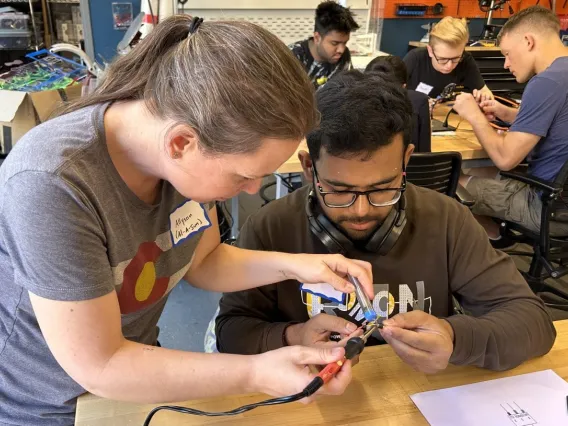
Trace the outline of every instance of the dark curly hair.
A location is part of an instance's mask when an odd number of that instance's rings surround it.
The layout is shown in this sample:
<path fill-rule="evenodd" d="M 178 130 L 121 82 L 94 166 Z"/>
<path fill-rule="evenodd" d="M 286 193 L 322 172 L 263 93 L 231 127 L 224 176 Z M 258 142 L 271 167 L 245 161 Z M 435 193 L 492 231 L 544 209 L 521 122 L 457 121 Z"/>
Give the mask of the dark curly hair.
<path fill-rule="evenodd" d="M 405 89 L 396 81 L 391 78 L 383 78 L 377 74 L 369 73 L 364 74 L 359 71 L 348 71 L 338 75 L 317 91 L 317 105 L 321 115 L 320 125 L 306 136 L 310 155 L 314 161 L 318 161 L 322 147 L 330 155 L 342 158 L 351 158 L 359 156 L 368 157 L 382 147 L 387 146 L 392 142 L 395 135 L 402 133 L 405 150 L 410 142 L 412 128 L 413 110 Z"/>
<path fill-rule="evenodd" d="M 326 1 L 319 4 L 316 10 L 315 25 L 315 31 L 324 36 L 331 31 L 336 31 L 342 33 L 348 33 L 358 30 L 359 26 L 355 20 L 352 13 L 349 8 L 345 8 L 334 1 Z"/>
<path fill-rule="evenodd" d="M 404 62 L 400 57 L 390 55 L 388 56 L 379 56 L 372 60 L 367 66 L 365 70 L 366 73 L 377 73 L 391 76 L 402 85 L 407 84 L 407 68 Z"/>

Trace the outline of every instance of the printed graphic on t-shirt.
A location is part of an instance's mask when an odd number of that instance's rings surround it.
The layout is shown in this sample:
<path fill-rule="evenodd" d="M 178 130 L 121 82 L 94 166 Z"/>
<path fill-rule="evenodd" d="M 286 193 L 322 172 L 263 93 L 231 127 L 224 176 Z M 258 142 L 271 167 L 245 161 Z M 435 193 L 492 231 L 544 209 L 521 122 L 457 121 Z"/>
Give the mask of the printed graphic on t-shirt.
<path fill-rule="evenodd" d="M 115 287 L 119 288 L 118 297 L 121 313 L 128 314 L 141 310 L 158 301 L 171 291 L 184 276 L 190 268 L 192 259 L 180 269 L 171 275 L 161 275 L 159 266 L 157 267 L 160 257 L 196 233 L 211 226 L 207 213 L 199 203 L 191 201 L 183 204 L 175 210 L 170 217 L 171 229 L 157 236 L 155 240 L 141 243 L 134 257 L 112 268 L 115 281 Z"/>
<path fill-rule="evenodd" d="M 389 290 L 394 287 L 387 284 L 374 284 L 375 297 L 373 300 L 373 308 L 377 313 L 379 318 L 386 319 L 400 313 L 409 312 L 416 309 L 431 314 L 432 310 L 432 299 L 430 296 L 426 297 L 425 290 L 425 285 L 423 281 L 416 281 L 413 291 L 408 284 L 398 284 L 398 301 L 395 297 Z M 365 320 L 364 315 L 354 293 L 349 294 L 347 302 L 342 304 L 305 292 L 301 292 L 302 302 L 306 305 L 308 312 L 310 318 L 322 312 L 328 314 L 339 316 L 359 325 L 364 324 Z"/>

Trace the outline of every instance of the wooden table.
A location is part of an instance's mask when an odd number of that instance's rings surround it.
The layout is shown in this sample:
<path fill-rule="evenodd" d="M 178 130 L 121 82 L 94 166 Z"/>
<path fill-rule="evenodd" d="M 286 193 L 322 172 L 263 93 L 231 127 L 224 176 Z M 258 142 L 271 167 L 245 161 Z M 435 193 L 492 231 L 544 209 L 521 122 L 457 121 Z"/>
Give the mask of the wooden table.
<path fill-rule="evenodd" d="M 512 370 L 504 372 L 493 372 L 477 368 L 449 366 L 444 372 L 434 375 L 426 375 L 415 371 L 403 363 L 388 346 L 369 347 L 362 353 L 360 362 L 353 370 L 354 379 L 342 397 L 322 396 L 315 403 L 308 405 L 297 403 L 258 408 L 247 413 L 232 417 L 208 418 L 160 411 L 152 420 L 151 426 L 201 425 L 262 426 L 297 425 L 371 425 L 392 426 L 428 426 L 427 422 L 412 402 L 409 396 L 415 393 L 551 369 L 566 380 L 568 376 L 568 320 L 555 322 L 558 336 L 554 346 L 546 356 L 531 360 Z M 153 405 L 140 405 L 107 400 L 91 395 L 85 395 L 79 398 L 77 407 L 76 426 L 103 426 L 141 425 Z M 243 395 L 184 402 L 179 405 L 210 411 L 226 410 L 265 399 L 263 395 Z"/>

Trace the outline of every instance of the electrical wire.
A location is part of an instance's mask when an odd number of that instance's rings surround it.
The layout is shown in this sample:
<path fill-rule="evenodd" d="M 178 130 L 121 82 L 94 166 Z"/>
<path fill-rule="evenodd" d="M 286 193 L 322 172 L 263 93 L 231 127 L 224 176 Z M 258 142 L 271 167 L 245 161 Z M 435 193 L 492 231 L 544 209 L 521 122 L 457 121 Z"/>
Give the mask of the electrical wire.
<path fill-rule="evenodd" d="M 263 406 L 269 406 L 295 402 L 310 396 L 322 387 L 324 383 L 323 379 L 319 377 L 315 377 L 304 389 L 302 392 L 293 395 L 270 399 L 255 403 L 242 406 L 233 410 L 222 412 L 208 412 L 195 409 L 178 406 L 172 406 L 166 405 L 156 407 L 150 411 L 143 424 L 143 426 L 149 426 L 151 421 L 155 414 L 162 410 L 167 411 L 172 411 L 185 414 L 213 417 L 238 415 L 256 408 Z"/>
<path fill-rule="evenodd" d="M 275 176 L 279 177 L 284 185 L 289 189 L 287 190 L 293 191 L 294 189 L 293 185 L 292 185 L 291 181 L 293 178 L 294 174 L 291 174 L 287 177 L 285 177 L 279 174 L 275 174 Z"/>
<path fill-rule="evenodd" d="M 231 238 L 227 238 L 230 236 L 233 224 L 234 224 L 234 220 L 229 210 L 226 206 L 224 202 L 217 202 L 216 204 L 220 212 L 221 216 L 221 220 L 219 224 L 219 227 L 221 230 L 226 223 L 227 228 L 221 232 L 221 241 L 226 242 L 231 240 Z"/>
<path fill-rule="evenodd" d="M 154 16 L 152 5 L 152 0 L 147 0 L 148 5 L 150 13 L 152 20 L 152 24 L 155 25 L 156 23 L 155 14 Z"/>
<path fill-rule="evenodd" d="M 283 185 L 287 188 L 288 192 L 292 192 L 296 189 L 292 182 L 295 176 L 300 175 L 295 173 L 291 173 L 287 178 L 279 174 L 274 175 L 280 178 Z M 270 182 L 262 186 L 259 191 L 260 196 L 264 202 L 264 206 L 265 205 L 274 200 L 274 199 L 266 195 L 266 191 L 270 188 L 276 185 L 276 181 Z"/>

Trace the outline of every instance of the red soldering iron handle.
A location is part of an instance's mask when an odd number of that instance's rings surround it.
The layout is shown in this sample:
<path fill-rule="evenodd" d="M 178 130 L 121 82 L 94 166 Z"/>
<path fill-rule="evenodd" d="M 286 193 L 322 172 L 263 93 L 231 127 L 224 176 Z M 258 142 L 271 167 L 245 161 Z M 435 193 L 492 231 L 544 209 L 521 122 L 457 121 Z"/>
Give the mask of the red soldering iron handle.
<path fill-rule="evenodd" d="M 325 385 L 326 384 L 334 377 L 341 368 L 346 360 L 344 358 L 343 360 L 331 363 L 326 366 L 318 375 L 323 381 Z"/>

